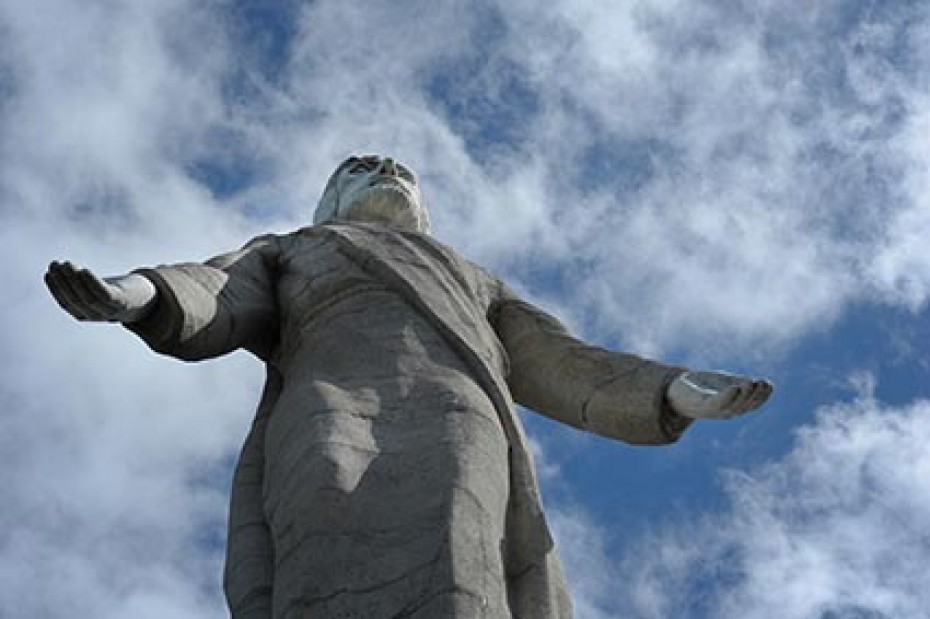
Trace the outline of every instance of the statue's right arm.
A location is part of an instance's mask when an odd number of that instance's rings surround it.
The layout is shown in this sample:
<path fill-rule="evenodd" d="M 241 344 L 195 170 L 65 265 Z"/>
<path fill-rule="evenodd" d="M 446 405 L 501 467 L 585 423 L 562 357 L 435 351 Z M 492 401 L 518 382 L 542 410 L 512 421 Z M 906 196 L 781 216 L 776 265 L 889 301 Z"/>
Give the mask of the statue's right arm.
<path fill-rule="evenodd" d="M 100 278 L 88 270 L 69 263 L 52 263 L 46 276 L 50 291 L 65 310 L 79 320 L 121 322 L 157 352 L 188 361 L 217 357 L 242 347 L 264 358 L 272 350 L 277 333 L 278 315 L 275 290 L 275 273 L 279 244 L 274 234 L 255 238 L 239 250 L 220 255 L 202 263 L 190 262 L 139 269 L 128 275 L 114 278 Z"/>
<path fill-rule="evenodd" d="M 51 293 L 62 308 L 78 320 L 116 322 L 127 324 L 136 322 L 144 318 L 151 310 L 157 299 L 157 290 L 152 281 L 142 275 L 134 273 L 122 276 L 101 278 L 88 269 L 76 265 L 68 261 L 62 262 L 52 261 L 45 275 L 45 282 Z"/>

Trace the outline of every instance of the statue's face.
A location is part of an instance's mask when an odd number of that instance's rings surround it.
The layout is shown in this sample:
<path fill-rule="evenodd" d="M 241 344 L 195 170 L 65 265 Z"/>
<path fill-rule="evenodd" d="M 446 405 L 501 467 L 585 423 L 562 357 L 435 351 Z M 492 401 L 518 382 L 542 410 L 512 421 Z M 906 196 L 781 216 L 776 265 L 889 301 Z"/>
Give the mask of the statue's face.
<path fill-rule="evenodd" d="M 429 227 L 428 216 L 414 175 L 408 168 L 388 157 L 372 156 L 353 157 L 340 164 L 329 180 L 314 216 L 314 223 L 329 221 L 355 221 L 378 222 L 393 226 L 426 233 Z"/>

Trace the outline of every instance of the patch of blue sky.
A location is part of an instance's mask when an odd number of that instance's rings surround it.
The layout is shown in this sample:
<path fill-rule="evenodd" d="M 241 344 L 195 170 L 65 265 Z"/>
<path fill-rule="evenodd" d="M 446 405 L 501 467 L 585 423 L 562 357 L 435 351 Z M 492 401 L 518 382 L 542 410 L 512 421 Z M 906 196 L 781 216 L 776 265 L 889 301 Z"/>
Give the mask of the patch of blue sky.
<path fill-rule="evenodd" d="M 658 172 L 673 175 L 683 167 L 680 155 L 673 142 L 654 136 L 636 137 L 613 136 L 592 130 L 593 140 L 583 148 L 573 170 L 573 183 L 584 194 L 606 191 L 616 197 L 619 209 L 623 207 L 623 198 L 629 197 L 648 185 Z"/>
<path fill-rule="evenodd" d="M 812 8 L 814 20 L 800 20 L 792 15 L 768 15 L 763 25 L 764 51 L 769 58 L 788 69 L 791 75 L 800 76 L 808 89 L 819 93 L 824 100 L 841 107 L 860 104 L 851 85 L 848 64 L 849 54 L 856 58 L 874 54 L 885 67 L 896 67 L 902 70 L 915 69 L 922 71 L 923 60 L 916 57 L 907 34 L 921 8 L 919 2 L 906 0 L 892 3 L 872 2 L 835 2 L 828 6 Z"/>
<path fill-rule="evenodd" d="M 0 155 L 5 150 L 15 148 L 6 138 L 7 128 L 6 118 L 15 102 L 20 88 L 21 70 L 16 64 L 15 54 L 6 31 L 4 24 L 0 20 Z M 0 173 L 0 197 L 4 197 L 4 175 Z M 0 203 L 0 213 L 6 210 L 7 200 L 3 199 Z"/>
<path fill-rule="evenodd" d="M 864 302 L 847 308 L 839 321 L 827 331 L 808 334 L 782 363 L 785 380 L 803 392 L 815 392 L 824 403 L 848 398 L 850 388 L 849 377 L 855 373 L 868 372 L 874 379 L 874 397 L 890 406 L 902 406 L 918 398 L 930 398 L 930 355 L 921 343 L 930 340 L 930 309 L 915 313 L 902 308 Z"/>
<path fill-rule="evenodd" d="M 633 446 L 577 431 L 532 413 L 526 413 L 523 418 L 530 435 L 540 442 L 552 465 L 558 467 L 559 475 L 552 477 L 543 476 L 541 483 L 543 498 L 547 505 L 583 505 L 586 513 L 596 522 L 608 523 L 609 541 L 614 550 L 620 550 L 630 541 L 639 537 L 653 524 L 719 508 L 726 504 L 726 498 L 721 489 L 718 471 L 712 467 L 725 457 L 708 457 L 713 448 L 690 436 L 673 447 Z"/>
<path fill-rule="evenodd" d="M 501 274 L 508 280 L 518 281 L 534 296 L 541 299 L 554 298 L 564 298 L 577 286 L 573 280 L 579 272 L 584 270 L 585 266 L 583 262 L 573 262 L 570 270 L 563 262 L 548 260 L 537 252 L 514 253 L 501 261 Z"/>
<path fill-rule="evenodd" d="M 890 619 L 887 614 L 877 609 L 857 604 L 839 604 L 829 608 L 825 609 L 819 619 Z"/>
<path fill-rule="evenodd" d="M 663 49 L 673 56 L 689 54 L 724 54 L 731 46 L 735 34 L 754 26 L 759 21 L 760 9 L 755 2 L 743 0 L 715 0 L 711 2 L 694 2 L 669 12 L 668 8 L 661 5 L 654 7 L 645 4 L 637 14 L 637 27 L 651 37 Z"/>
<path fill-rule="evenodd" d="M 3 61 L 3 44 L 0 42 L 0 114 L 3 114 L 8 105 L 13 99 L 17 91 L 17 77 L 12 67 Z"/>
<path fill-rule="evenodd" d="M 83 230 L 96 237 L 103 238 L 121 235 L 136 228 L 140 222 L 139 214 L 133 206 L 131 196 L 121 184 L 101 179 L 97 182 L 86 184 L 80 194 L 73 196 L 65 213 L 70 225 Z"/>
<path fill-rule="evenodd" d="M 833 2 L 828 10 L 822 12 L 818 21 L 823 30 L 825 36 L 842 41 L 865 25 L 880 25 L 891 26 L 898 34 L 916 24 L 917 20 L 926 13 L 926 3 L 921 0 L 897 0 L 890 2 L 879 0 L 864 0 L 856 2 Z M 889 45 L 888 49 L 902 50 L 899 44 L 905 41 L 898 36 L 885 39 Z M 900 55 L 892 54 L 888 59 L 893 61 L 902 59 Z"/>
<path fill-rule="evenodd" d="M 246 161 L 234 160 L 225 161 L 218 157 L 212 157 L 195 160 L 187 165 L 187 170 L 190 177 L 208 188 L 215 198 L 221 199 L 228 198 L 238 193 L 252 184 L 258 175 L 258 170 Z"/>
<path fill-rule="evenodd" d="M 801 155 L 803 169 L 817 178 L 805 178 L 805 193 L 795 197 L 808 203 L 807 215 L 811 226 L 822 226 L 830 238 L 842 239 L 846 243 L 860 242 L 870 245 L 881 241 L 887 230 L 888 214 L 897 212 L 909 202 L 900 182 L 904 175 L 901 166 L 878 153 L 862 152 L 858 153 L 840 152 L 828 143 L 818 143 Z"/>
<path fill-rule="evenodd" d="M 201 143 L 189 153 L 190 157 L 184 166 L 186 174 L 190 178 L 206 188 L 216 200 L 223 201 L 232 199 L 259 183 L 267 181 L 272 173 L 272 165 L 267 158 L 249 138 L 236 129 L 222 126 L 216 126 L 204 131 Z M 274 206 L 246 203 L 243 207 L 247 215 L 260 219 L 273 214 Z"/>
<path fill-rule="evenodd" d="M 236 114 L 262 108 L 267 84 L 282 87 L 291 53 L 291 46 L 298 31 L 298 13 L 303 3 L 294 1 L 270 2 L 263 0 L 238 0 L 216 6 L 217 16 L 235 54 L 229 61 L 229 65 L 221 83 L 222 102 Z M 235 129 L 219 125 L 208 130 L 204 143 L 191 150 L 197 155 L 186 164 L 186 172 L 193 179 L 207 188 L 216 199 L 223 200 L 233 197 L 268 178 L 270 167 L 247 136 Z M 270 215 L 274 206 L 253 204 L 245 206 L 248 216 Z"/>
<path fill-rule="evenodd" d="M 540 441 L 551 462 L 561 473 L 554 478 L 542 478 L 544 498 L 552 504 L 581 504 L 596 522 L 611 523 L 609 543 L 613 553 L 621 554 L 627 542 L 646 534 L 652 524 L 726 510 L 729 499 L 722 485 L 721 471 L 752 470 L 784 456 L 795 444 L 797 428 L 815 423 L 814 411 L 823 406 L 855 399 L 859 387 L 850 380 L 866 372 L 874 381 L 875 399 L 892 406 L 905 405 L 919 398 L 930 398 L 930 357 L 919 343 L 930 339 L 930 312 L 912 313 L 894 308 L 864 304 L 851 308 L 829 329 L 810 335 L 781 357 L 751 368 L 740 367 L 738 358 L 721 363 L 730 370 L 764 374 L 776 384 L 775 394 L 763 411 L 732 422 L 698 422 L 675 447 L 635 447 L 580 432 L 528 412 L 522 416 L 529 432 Z"/>
<path fill-rule="evenodd" d="M 273 83 L 282 78 L 291 55 L 291 48 L 298 32 L 299 12 L 306 3 L 295 0 L 272 1 L 266 0 L 238 0 L 224 4 L 221 10 L 231 42 L 237 53 L 237 70 L 227 84 L 231 94 L 248 92 L 250 83 L 249 76 L 258 74 L 265 80 Z"/>
<path fill-rule="evenodd" d="M 440 112 L 451 128 L 464 142 L 466 151 L 480 165 L 494 164 L 504 155 L 510 155 L 521 150 L 531 136 L 532 126 L 542 111 L 542 102 L 538 84 L 527 68 L 507 56 L 502 47 L 510 33 L 506 24 L 493 9 L 487 8 L 481 11 L 474 29 L 477 39 L 464 56 L 443 59 L 430 67 L 425 74 L 424 87 L 428 99 Z"/>
<path fill-rule="evenodd" d="M 194 495 L 201 494 L 216 495 L 231 486 L 231 474 L 234 469 L 238 454 L 231 453 L 222 458 L 214 460 L 203 459 L 191 465 L 187 478 L 187 486 Z M 209 518 L 200 523 L 194 530 L 194 538 L 192 542 L 196 548 L 205 553 L 213 555 L 225 553 L 227 528 L 225 518 L 218 518 L 215 513 L 211 513 Z"/>
<path fill-rule="evenodd" d="M 484 64 L 481 57 L 458 62 L 442 71 L 434 73 L 429 80 L 428 91 L 432 101 L 440 107 L 454 132 L 464 140 L 466 151 L 479 164 L 493 163 L 497 156 L 520 150 L 529 137 L 534 118 L 540 113 L 541 105 L 538 90 L 523 67 L 505 58 L 495 59 L 489 64 Z"/>
<path fill-rule="evenodd" d="M 739 548 L 728 547 L 723 549 L 714 549 L 719 553 L 713 561 L 702 561 L 691 563 L 688 578 L 681 583 L 685 588 L 680 598 L 688 600 L 688 618 L 697 618 L 718 619 L 720 604 L 719 592 L 736 588 L 745 578 Z M 673 564 L 668 566 L 669 572 L 681 567 Z"/>

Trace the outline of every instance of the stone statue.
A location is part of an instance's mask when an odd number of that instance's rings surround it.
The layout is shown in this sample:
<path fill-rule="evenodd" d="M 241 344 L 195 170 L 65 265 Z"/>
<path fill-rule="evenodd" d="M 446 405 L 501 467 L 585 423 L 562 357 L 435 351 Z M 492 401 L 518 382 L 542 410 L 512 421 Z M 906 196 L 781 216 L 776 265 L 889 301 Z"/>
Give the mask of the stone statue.
<path fill-rule="evenodd" d="M 429 236 L 427 212 L 412 171 L 389 157 L 350 157 L 335 170 L 322 195 L 313 225 L 288 234 L 259 236 L 240 249 L 204 262 L 142 269 L 121 277 L 102 278 L 69 262 L 52 262 L 45 281 L 59 304 L 78 320 L 121 322 L 155 351 L 192 362 L 245 347 L 266 363 L 267 380 L 253 426 L 245 442 L 233 482 L 224 588 L 234 618 L 361 617 L 569 617 L 570 601 L 541 506 L 533 464 L 514 402 L 581 429 L 639 445 L 675 442 L 694 419 L 733 417 L 761 406 L 772 392 L 769 382 L 718 372 L 698 372 L 588 345 L 572 337 L 555 318 L 518 298 L 503 282 Z"/>

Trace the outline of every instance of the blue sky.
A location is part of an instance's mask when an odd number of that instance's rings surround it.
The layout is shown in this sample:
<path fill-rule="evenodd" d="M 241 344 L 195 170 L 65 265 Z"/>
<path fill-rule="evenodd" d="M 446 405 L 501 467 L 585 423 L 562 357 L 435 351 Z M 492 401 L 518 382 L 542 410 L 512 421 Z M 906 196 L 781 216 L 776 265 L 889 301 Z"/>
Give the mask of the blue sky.
<path fill-rule="evenodd" d="M 731 422 L 700 422 L 672 448 L 636 448 L 585 435 L 525 412 L 542 475 L 543 491 L 580 617 L 859 619 L 923 617 L 930 606 L 930 449 L 930 314 L 930 9 L 925 2 L 683 0 L 510 2 L 158 1 L 0 0 L 0 251 L 7 275 L 0 331 L 0 410 L 7 430 L 0 437 L 7 473 L 0 477 L 0 617 L 224 617 L 219 580 L 229 475 L 260 388 L 261 367 L 244 353 L 193 366 L 158 357 L 117 326 L 79 325 L 60 312 L 40 282 L 47 261 L 66 257 L 111 275 L 149 264 L 206 258 L 262 233 L 306 225 L 329 171 L 350 152 L 391 153 L 418 171 L 437 237 L 494 271 L 589 341 L 699 368 L 723 368 L 772 378 L 778 390 L 764 410 Z"/>

